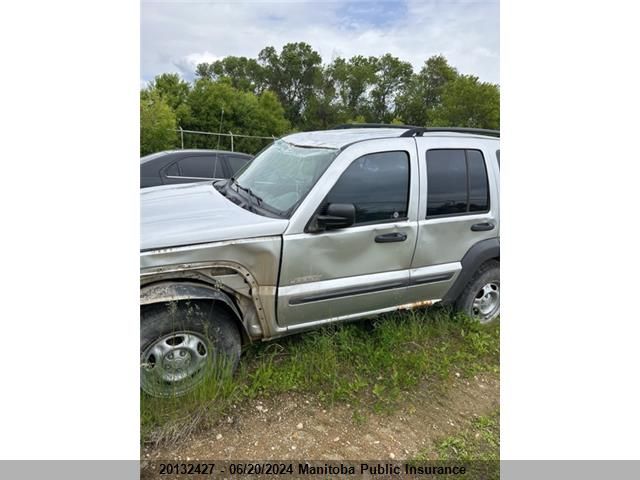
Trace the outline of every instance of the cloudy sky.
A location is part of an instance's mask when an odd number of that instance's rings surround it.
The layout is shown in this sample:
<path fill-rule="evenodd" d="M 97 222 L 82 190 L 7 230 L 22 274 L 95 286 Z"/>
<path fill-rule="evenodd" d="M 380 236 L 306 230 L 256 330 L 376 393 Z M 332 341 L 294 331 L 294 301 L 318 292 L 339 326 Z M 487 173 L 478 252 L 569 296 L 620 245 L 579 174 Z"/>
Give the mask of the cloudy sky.
<path fill-rule="evenodd" d="M 284 43 L 306 41 L 321 54 L 324 64 L 338 56 L 349 57 L 359 54 L 377 56 L 388 52 L 411 63 L 417 71 L 429 56 L 442 53 L 462 73 L 477 75 L 481 80 L 499 83 L 499 4 L 497 0 L 288 0 L 141 0 L 141 86 L 159 73 L 176 72 L 191 81 L 197 63 L 211 61 L 229 55 L 255 57 L 264 46 L 274 46 L 279 52 Z"/>

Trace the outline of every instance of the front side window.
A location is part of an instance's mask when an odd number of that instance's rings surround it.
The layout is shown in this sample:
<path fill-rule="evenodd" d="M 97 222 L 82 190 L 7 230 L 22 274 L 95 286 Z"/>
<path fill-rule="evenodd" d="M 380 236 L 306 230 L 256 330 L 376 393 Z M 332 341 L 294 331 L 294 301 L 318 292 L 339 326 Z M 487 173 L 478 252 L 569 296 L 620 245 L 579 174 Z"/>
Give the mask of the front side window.
<path fill-rule="evenodd" d="M 483 154 L 477 150 L 451 149 L 428 150 L 426 155 L 427 167 L 427 217 L 432 217 L 482 212 L 489 211 L 489 194 L 487 174 Z"/>
<path fill-rule="evenodd" d="M 260 199 L 260 203 L 267 207 L 281 212 L 288 217 L 292 211 L 305 197 L 336 156 L 340 150 L 331 148 L 302 147 L 291 144 L 283 140 L 278 140 L 272 144 L 255 157 L 241 172 L 237 178 L 238 185 L 249 190 Z"/>
<path fill-rule="evenodd" d="M 407 218 L 409 191 L 409 155 L 402 151 L 369 154 L 357 159 L 347 168 L 328 195 L 325 201 L 325 207 L 332 203 L 343 203 L 354 204 L 356 211 L 356 224 L 378 223 L 399 220 Z"/>

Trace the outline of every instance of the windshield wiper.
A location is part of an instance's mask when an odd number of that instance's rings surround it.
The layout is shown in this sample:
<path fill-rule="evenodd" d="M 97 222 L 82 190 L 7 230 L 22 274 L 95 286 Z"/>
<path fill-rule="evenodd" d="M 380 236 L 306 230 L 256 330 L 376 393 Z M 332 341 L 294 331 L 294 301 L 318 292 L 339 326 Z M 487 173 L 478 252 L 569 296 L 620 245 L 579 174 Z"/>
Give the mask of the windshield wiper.
<path fill-rule="evenodd" d="M 252 191 L 249 187 L 245 187 L 241 185 L 235 181 L 235 184 L 237 188 L 242 190 L 246 192 L 249 196 L 254 198 L 259 206 L 261 206 L 263 202 L 263 199 Z"/>
<path fill-rule="evenodd" d="M 282 218 L 285 213 L 272 207 L 265 203 L 261 197 L 253 192 L 250 188 L 240 185 L 237 181 L 235 177 L 230 177 L 221 187 L 221 191 L 227 196 L 228 189 L 230 189 L 239 197 L 250 201 L 246 207 L 247 209 L 263 215 L 266 210 L 271 216 Z M 252 204 L 257 205 L 264 213 L 260 213 Z M 241 189 L 246 195 L 239 194 Z M 231 188 L 235 184 L 235 189 Z"/>

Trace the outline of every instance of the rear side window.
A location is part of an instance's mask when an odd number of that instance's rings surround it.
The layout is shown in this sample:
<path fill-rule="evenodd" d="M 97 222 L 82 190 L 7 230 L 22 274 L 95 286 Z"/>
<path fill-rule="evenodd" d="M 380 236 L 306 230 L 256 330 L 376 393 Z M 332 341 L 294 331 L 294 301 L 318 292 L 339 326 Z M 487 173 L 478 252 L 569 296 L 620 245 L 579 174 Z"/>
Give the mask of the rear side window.
<path fill-rule="evenodd" d="M 201 178 L 210 179 L 224 176 L 222 167 L 217 157 L 218 156 L 191 156 L 183 159 L 178 162 L 180 168 L 181 176 L 186 177 Z"/>
<path fill-rule="evenodd" d="M 427 217 L 432 217 L 489 211 L 489 194 L 487 174 L 483 154 L 477 150 L 449 149 L 428 150 L 426 155 L 427 165 Z"/>
<path fill-rule="evenodd" d="M 231 171 L 231 174 L 234 175 L 250 161 L 250 158 L 237 156 L 227 156 L 227 161 Z"/>
<path fill-rule="evenodd" d="M 409 157 L 407 152 L 384 152 L 366 155 L 357 159 L 347 168 L 326 198 L 325 205 L 332 203 L 350 203 L 355 205 L 356 211 L 356 225 L 400 220 L 407 217 L 409 188 Z"/>
<path fill-rule="evenodd" d="M 170 166 L 166 168 L 165 173 L 168 176 L 178 176 L 180 175 L 177 161 L 176 163 L 171 164 Z"/>

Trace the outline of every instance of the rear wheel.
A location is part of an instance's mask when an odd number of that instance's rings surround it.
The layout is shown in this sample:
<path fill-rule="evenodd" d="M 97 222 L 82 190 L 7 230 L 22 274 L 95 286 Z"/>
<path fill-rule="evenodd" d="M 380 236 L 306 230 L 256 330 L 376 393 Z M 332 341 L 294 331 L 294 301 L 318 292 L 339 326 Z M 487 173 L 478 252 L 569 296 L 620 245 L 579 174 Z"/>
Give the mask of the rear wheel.
<path fill-rule="evenodd" d="M 482 265 L 474 275 L 456 301 L 455 306 L 458 311 L 461 311 L 485 324 L 491 323 L 497 319 L 500 313 L 500 275 L 499 262 L 492 260 Z"/>
<path fill-rule="evenodd" d="M 233 317 L 226 309 L 209 301 L 189 301 L 172 303 L 168 305 L 153 305 L 145 308 L 141 314 L 141 388 L 150 395 L 159 397 L 180 396 L 194 389 L 205 381 L 215 368 L 235 369 L 239 360 L 241 349 L 241 338 Z"/>

